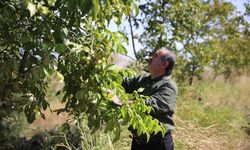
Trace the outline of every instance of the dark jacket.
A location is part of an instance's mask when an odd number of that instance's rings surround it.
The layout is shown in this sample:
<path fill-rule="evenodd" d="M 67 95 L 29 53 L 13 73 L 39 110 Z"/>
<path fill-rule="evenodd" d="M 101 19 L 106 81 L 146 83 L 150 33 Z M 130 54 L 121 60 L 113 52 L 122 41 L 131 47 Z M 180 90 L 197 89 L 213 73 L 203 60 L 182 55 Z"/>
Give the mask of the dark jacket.
<path fill-rule="evenodd" d="M 176 107 L 176 98 L 178 93 L 176 84 L 175 83 L 171 78 L 170 76 L 162 76 L 152 79 L 151 78 L 150 74 L 143 74 L 139 76 L 134 78 L 124 78 L 123 81 L 122 85 L 125 89 L 127 93 L 131 93 L 135 90 L 139 90 L 137 89 L 141 88 L 145 89 L 139 94 L 146 96 L 150 97 L 146 99 L 145 100 L 146 105 L 151 106 L 153 109 L 150 114 L 153 117 L 157 119 L 161 122 L 167 125 L 167 128 L 170 130 L 174 128 L 173 115 L 175 111 Z"/>

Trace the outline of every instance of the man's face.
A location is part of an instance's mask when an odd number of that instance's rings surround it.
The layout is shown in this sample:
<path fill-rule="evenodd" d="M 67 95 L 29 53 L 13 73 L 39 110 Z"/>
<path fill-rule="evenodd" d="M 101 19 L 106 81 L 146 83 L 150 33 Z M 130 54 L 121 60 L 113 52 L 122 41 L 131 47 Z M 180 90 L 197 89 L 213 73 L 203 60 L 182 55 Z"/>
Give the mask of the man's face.
<path fill-rule="evenodd" d="M 166 64 L 161 62 L 161 59 L 162 57 L 167 55 L 168 51 L 164 50 L 159 50 L 157 51 L 152 55 L 148 61 L 148 69 L 151 74 L 154 73 L 154 74 L 165 70 Z"/>

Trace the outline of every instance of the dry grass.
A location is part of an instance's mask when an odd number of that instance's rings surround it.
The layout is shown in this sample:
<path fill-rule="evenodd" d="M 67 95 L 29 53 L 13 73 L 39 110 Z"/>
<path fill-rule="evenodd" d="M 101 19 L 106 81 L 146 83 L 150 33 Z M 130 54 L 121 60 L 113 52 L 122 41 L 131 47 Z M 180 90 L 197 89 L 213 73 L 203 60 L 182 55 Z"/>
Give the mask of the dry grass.
<path fill-rule="evenodd" d="M 220 77 L 214 80 L 207 78 L 201 81 L 196 81 L 194 85 L 188 88 L 189 89 L 178 98 L 178 105 L 177 114 L 175 118 L 176 125 L 176 129 L 174 133 L 174 138 L 176 142 L 176 148 L 181 150 L 190 149 L 204 150 L 211 149 L 219 150 L 223 149 L 230 150 L 234 149 L 245 150 L 250 149 L 250 139 L 242 129 L 245 125 L 249 130 L 249 122 L 247 126 L 248 121 L 245 116 L 250 116 L 250 99 L 249 101 L 250 93 L 250 77 L 246 75 L 243 75 L 235 78 L 229 82 Z"/>
<path fill-rule="evenodd" d="M 175 143 L 175 148 L 178 150 L 184 150 L 188 149 L 197 150 L 212 150 L 210 149 L 217 150 L 247 150 L 249 149 L 250 143 L 249 138 L 247 138 L 243 136 L 238 136 L 234 137 L 228 136 L 228 134 L 219 130 L 218 131 L 218 126 L 214 125 L 207 127 L 202 127 L 189 121 L 184 120 L 180 119 L 177 115 L 177 117 L 175 117 L 176 127 L 175 132 L 174 130 L 173 136 Z"/>
<path fill-rule="evenodd" d="M 221 76 L 217 77 L 214 81 L 208 78 L 202 81 L 197 81 L 194 86 L 199 88 L 199 93 L 197 93 L 202 99 L 205 103 L 210 104 L 217 106 L 224 106 L 222 105 L 232 106 L 237 109 L 246 114 L 250 114 L 250 77 L 248 74 L 244 74 L 240 76 L 231 77 L 230 81 L 225 81 L 223 77 Z"/>
<path fill-rule="evenodd" d="M 216 130 L 211 126 L 212 127 L 200 127 L 188 121 L 185 121 L 181 119 L 177 116 L 176 118 L 175 116 L 176 127 L 175 131 L 173 135 L 174 139 L 174 141 L 179 141 L 177 142 L 183 143 L 182 147 L 177 147 L 180 149 L 202 149 L 205 147 L 207 147 L 209 149 L 219 149 L 217 148 L 211 148 L 211 146 L 216 145 L 217 145 L 218 148 L 220 145 L 217 140 L 216 142 L 214 139 L 215 139 L 215 134 Z"/>

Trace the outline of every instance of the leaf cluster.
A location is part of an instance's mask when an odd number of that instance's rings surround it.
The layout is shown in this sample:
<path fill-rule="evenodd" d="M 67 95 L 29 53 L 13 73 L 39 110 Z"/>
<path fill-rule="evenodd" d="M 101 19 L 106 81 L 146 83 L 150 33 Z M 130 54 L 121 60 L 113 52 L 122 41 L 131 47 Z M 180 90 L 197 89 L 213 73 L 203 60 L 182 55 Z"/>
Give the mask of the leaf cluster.
<path fill-rule="evenodd" d="M 117 0 L 40 0 L 7 0 L 0 2 L 0 75 L 0 109 L 1 107 L 0 119 L 7 117 L 9 112 L 15 111 L 24 112 L 29 123 L 33 122 L 37 116 L 45 117 L 42 110 L 45 110 L 49 108 L 48 100 L 45 96 L 47 91 L 48 83 L 48 77 L 55 74 L 64 82 L 64 87 L 56 94 L 64 94 L 62 102 L 66 104 L 65 108 L 57 110 L 56 113 L 67 112 L 80 122 L 84 119 L 88 119 L 88 125 L 93 132 L 103 127 L 108 131 L 114 131 L 117 136 L 114 141 L 118 139 L 121 129 L 122 123 L 128 126 L 132 125 L 140 134 L 145 133 L 148 135 L 154 132 L 163 131 L 158 122 L 147 115 L 150 110 L 136 93 L 132 95 L 128 96 L 121 85 L 122 81 L 122 77 L 132 74 L 132 70 L 118 70 L 115 66 L 110 64 L 112 53 L 128 53 L 121 42 L 128 42 L 127 37 L 121 32 L 111 32 L 107 28 L 111 19 L 115 21 L 117 25 L 121 24 L 123 14 L 128 16 L 132 10 L 136 5 L 130 0 L 125 1 Z M 110 97 L 106 93 L 104 89 L 114 89 L 124 104 L 121 108 L 117 108 L 112 102 Z M 138 101 L 130 106 L 126 100 L 133 98 Z"/>

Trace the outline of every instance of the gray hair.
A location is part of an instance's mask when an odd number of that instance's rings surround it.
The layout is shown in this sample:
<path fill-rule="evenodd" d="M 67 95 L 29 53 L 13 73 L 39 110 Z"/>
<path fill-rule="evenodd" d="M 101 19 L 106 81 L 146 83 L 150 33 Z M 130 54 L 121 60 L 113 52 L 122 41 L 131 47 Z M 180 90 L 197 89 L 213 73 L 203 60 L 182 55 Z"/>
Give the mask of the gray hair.
<path fill-rule="evenodd" d="M 169 64 L 166 69 L 165 72 L 166 75 L 171 75 L 175 65 L 176 59 L 176 55 L 168 49 L 166 48 L 160 48 L 168 51 L 168 54 L 162 57 L 161 58 L 161 62 L 168 62 Z"/>

